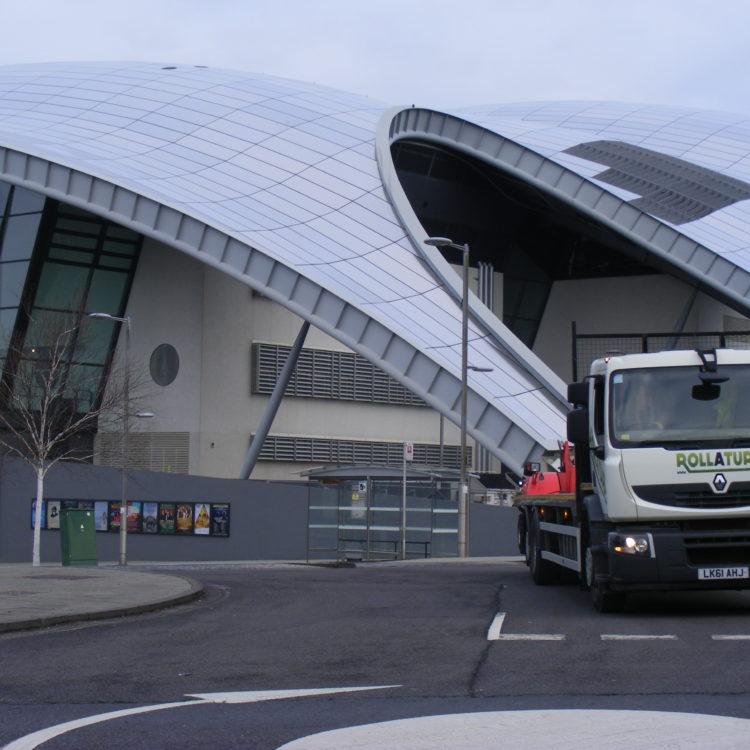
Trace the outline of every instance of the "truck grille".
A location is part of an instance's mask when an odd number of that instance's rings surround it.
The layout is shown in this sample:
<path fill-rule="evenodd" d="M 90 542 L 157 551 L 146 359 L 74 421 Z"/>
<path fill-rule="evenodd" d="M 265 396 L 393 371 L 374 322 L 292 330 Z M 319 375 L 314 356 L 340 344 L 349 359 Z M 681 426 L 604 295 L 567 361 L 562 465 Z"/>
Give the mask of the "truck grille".
<path fill-rule="evenodd" d="M 725 535 L 713 537 L 688 537 L 684 539 L 688 562 L 695 567 L 733 565 L 748 565 L 750 561 L 750 535 Z"/>
<path fill-rule="evenodd" d="M 724 494 L 716 494 L 708 483 L 633 486 L 633 490 L 638 497 L 646 501 L 656 504 L 674 507 L 697 508 L 712 508 L 717 509 L 750 506 L 750 482 L 735 482 Z"/>

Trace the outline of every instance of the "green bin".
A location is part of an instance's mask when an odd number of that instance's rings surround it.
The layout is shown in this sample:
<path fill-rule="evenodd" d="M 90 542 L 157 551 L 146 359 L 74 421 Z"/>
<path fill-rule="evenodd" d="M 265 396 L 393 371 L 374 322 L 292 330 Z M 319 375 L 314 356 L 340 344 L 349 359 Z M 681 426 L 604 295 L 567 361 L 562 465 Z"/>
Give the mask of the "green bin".
<path fill-rule="evenodd" d="M 65 508 L 61 510 L 60 519 L 61 556 L 62 566 L 79 565 L 98 565 L 96 546 L 94 518 L 94 510 Z"/>

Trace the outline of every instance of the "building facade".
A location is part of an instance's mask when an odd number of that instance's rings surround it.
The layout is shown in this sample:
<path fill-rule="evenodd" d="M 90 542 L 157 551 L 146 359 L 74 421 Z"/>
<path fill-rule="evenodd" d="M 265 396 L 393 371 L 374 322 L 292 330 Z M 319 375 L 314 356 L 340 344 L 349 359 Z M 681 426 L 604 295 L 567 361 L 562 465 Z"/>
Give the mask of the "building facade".
<path fill-rule="evenodd" d="M 294 374 L 251 477 L 286 481 L 320 465 L 399 463 L 404 441 L 414 442 L 417 463 L 457 466 L 461 396 L 461 258 L 455 247 L 442 251 L 424 243 L 429 236 L 449 237 L 455 246 L 469 245 L 470 263 L 468 421 L 475 471 L 513 473 L 564 438 L 565 382 L 571 375 L 571 323 L 587 333 L 743 330 L 750 305 L 750 127 L 742 116 L 620 104 L 560 103 L 475 108 L 451 114 L 385 104 L 313 85 L 242 73 L 172 65 L 87 63 L 13 66 L 0 69 L 0 324 L 6 372 L 19 365 L 7 352 L 32 351 L 42 323 L 96 312 L 129 319 L 129 359 L 141 376 L 137 390 L 154 418 L 133 424 L 128 448 L 133 465 L 147 470 L 236 478 L 286 358 L 305 320 L 311 324 Z M 85 318 L 86 336 L 70 359 L 106 380 L 111 364 L 126 357 L 122 322 Z M 94 440 L 96 463 L 118 465 L 121 434 L 104 421 Z M 90 394 L 71 389 L 71 397 L 84 409 Z"/>

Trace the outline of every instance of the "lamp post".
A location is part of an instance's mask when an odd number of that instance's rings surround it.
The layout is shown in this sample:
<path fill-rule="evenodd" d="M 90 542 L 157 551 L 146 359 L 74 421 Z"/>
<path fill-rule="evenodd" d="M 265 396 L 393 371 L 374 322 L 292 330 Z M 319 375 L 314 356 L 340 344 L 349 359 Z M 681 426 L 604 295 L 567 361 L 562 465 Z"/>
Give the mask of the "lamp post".
<path fill-rule="evenodd" d="M 116 322 L 125 326 L 125 343 L 123 397 L 123 433 L 122 437 L 121 496 L 119 543 L 119 566 L 127 566 L 127 523 L 128 469 L 128 451 L 130 395 L 129 391 L 130 345 L 131 321 L 129 316 L 119 317 L 101 312 L 89 313 L 88 317 Z"/>
<path fill-rule="evenodd" d="M 460 462 L 459 485 L 458 514 L 458 557 L 467 557 L 467 524 L 468 494 L 466 461 L 467 445 L 467 405 L 468 383 L 468 299 L 469 277 L 469 244 L 455 244 L 451 239 L 444 237 L 431 237 L 424 240 L 425 244 L 437 247 L 448 247 L 462 251 L 462 315 L 461 338 L 461 397 L 460 420 Z"/>

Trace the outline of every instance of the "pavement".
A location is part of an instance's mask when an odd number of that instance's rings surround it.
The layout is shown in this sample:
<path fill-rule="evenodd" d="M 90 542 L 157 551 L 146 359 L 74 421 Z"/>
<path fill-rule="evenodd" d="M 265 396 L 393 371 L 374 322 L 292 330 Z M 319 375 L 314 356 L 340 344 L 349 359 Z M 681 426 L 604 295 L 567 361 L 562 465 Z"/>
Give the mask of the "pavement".
<path fill-rule="evenodd" d="M 30 564 L 0 564 L 0 633 L 46 627 L 63 623 L 110 618 L 151 611 L 191 601 L 203 595 L 203 585 L 187 576 L 142 571 L 128 566 L 62 566 L 58 564 L 46 564 L 34 567 Z"/>

